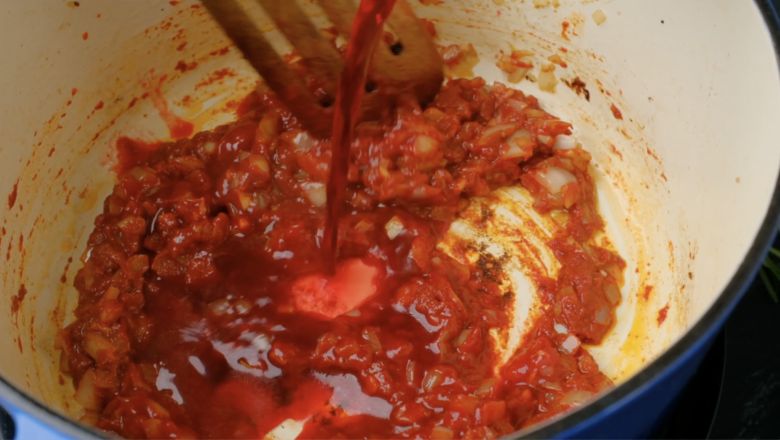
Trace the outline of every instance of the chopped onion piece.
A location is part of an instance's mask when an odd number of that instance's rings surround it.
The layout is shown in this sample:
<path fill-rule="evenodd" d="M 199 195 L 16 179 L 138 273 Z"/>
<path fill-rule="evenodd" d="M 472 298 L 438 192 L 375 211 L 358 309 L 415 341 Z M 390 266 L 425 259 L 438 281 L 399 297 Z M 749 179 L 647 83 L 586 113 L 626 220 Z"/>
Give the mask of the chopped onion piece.
<path fill-rule="evenodd" d="M 622 296 L 620 291 L 618 287 L 613 283 L 607 283 L 603 289 L 606 297 L 612 306 L 617 305 L 620 301 Z"/>
<path fill-rule="evenodd" d="M 610 318 L 609 308 L 605 305 L 604 305 L 596 311 L 595 316 L 595 321 L 600 324 L 606 324 L 609 322 Z"/>
<path fill-rule="evenodd" d="M 518 83 L 525 79 L 530 69 L 526 68 L 518 68 L 508 76 L 508 82 L 514 84 Z"/>
<path fill-rule="evenodd" d="M 578 182 L 575 176 L 569 172 L 561 168 L 555 167 L 549 167 L 544 169 L 536 174 L 537 181 L 541 184 L 552 194 L 558 194 L 561 192 L 561 188 L 567 184 L 573 182 Z"/>
<path fill-rule="evenodd" d="M 301 131 L 293 140 L 294 145 L 295 143 L 295 148 L 296 152 L 304 152 L 309 150 L 313 148 L 315 144 L 314 138 L 310 137 L 306 131 Z"/>
<path fill-rule="evenodd" d="M 454 431 L 450 429 L 443 426 L 435 426 L 431 432 L 431 438 L 435 440 L 448 440 L 453 439 L 455 435 Z"/>
<path fill-rule="evenodd" d="M 549 390 L 557 391 L 561 391 L 563 390 L 559 382 L 553 381 L 540 381 L 540 386 Z"/>
<path fill-rule="evenodd" d="M 444 382 L 444 378 L 441 371 L 435 368 L 426 372 L 425 376 L 422 382 L 422 387 L 426 392 L 430 391 Z"/>
<path fill-rule="evenodd" d="M 528 108 L 528 104 L 524 102 L 513 99 L 509 99 L 508 101 L 507 99 L 507 104 L 519 112 L 523 112 Z"/>
<path fill-rule="evenodd" d="M 302 186 L 307 195 L 308 198 L 312 205 L 316 207 L 322 207 L 326 205 L 327 201 L 327 196 L 326 187 L 323 183 L 317 182 L 309 182 L 302 184 Z"/>
<path fill-rule="evenodd" d="M 380 341 L 376 333 L 373 329 L 367 329 L 363 331 L 363 337 L 373 348 L 375 353 L 380 353 L 382 350 L 382 346 Z"/>
<path fill-rule="evenodd" d="M 554 93 L 557 85 L 558 81 L 554 73 L 556 65 L 552 64 L 544 64 L 541 69 L 538 79 L 539 88 L 543 91 Z"/>
<path fill-rule="evenodd" d="M 428 136 L 420 135 L 415 140 L 415 155 L 422 156 L 433 152 L 437 149 L 437 144 L 436 140 Z"/>
<path fill-rule="evenodd" d="M 480 145 L 484 145 L 488 143 L 491 139 L 497 136 L 504 137 L 515 130 L 515 126 L 512 124 L 503 124 L 495 126 L 489 128 L 483 132 L 478 142 Z"/>
<path fill-rule="evenodd" d="M 555 323 L 554 325 L 554 329 L 557 333 L 562 334 L 567 334 L 568 332 L 568 330 L 566 326 L 562 324 Z"/>
<path fill-rule="evenodd" d="M 552 142 L 553 141 L 552 137 L 551 137 L 547 135 L 537 135 L 537 139 L 539 142 L 549 146 Z"/>
<path fill-rule="evenodd" d="M 567 354 L 571 354 L 575 352 L 580 346 L 580 341 L 575 335 L 571 334 L 561 343 L 561 348 L 563 352 Z"/>
<path fill-rule="evenodd" d="M 87 370 L 85 374 L 82 376 L 74 395 L 74 400 L 84 407 L 85 409 L 92 410 L 101 410 L 102 408 L 100 398 L 97 394 L 97 391 L 94 385 L 95 379 L 95 372 L 92 370 Z"/>
<path fill-rule="evenodd" d="M 600 9 L 597 9 L 592 15 L 592 17 L 594 21 L 597 25 L 601 25 L 607 18 L 604 12 Z"/>
<path fill-rule="evenodd" d="M 575 138 L 571 136 L 565 135 L 559 135 L 556 137 L 554 149 L 557 150 L 568 150 L 576 148 L 577 142 Z"/>
<path fill-rule="evenodd" d="M 392 240 L 405 232 L 404 226 L 400 219 L 396 215 L 386 223 L 385 228 L 388 237 Z"/>
<path fill-rule="evenodd" d="M 589 391 L 581 390 L 571 390 L 564 394 L 560 402 L 563 405 L 567 405 L 573 407 L 578 407 L 589 401 L 593 396 L 595 394 Z"/>

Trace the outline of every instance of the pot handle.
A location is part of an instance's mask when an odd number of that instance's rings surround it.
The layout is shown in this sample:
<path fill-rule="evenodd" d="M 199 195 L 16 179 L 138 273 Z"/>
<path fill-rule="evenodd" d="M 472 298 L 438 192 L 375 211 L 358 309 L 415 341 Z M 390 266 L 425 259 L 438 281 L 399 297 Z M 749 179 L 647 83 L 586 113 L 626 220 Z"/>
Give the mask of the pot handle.
<path fill-rule="evenodd" d="M 2 421 L 2 430 L 0 433 L 2 440 L 10 439 L 20 440 L 73 440 L 73 439 L 53 429 L 46 424 L 25 413 L 7 405 L 0 408 L 1 411 L 8 414 L 7 418 L 4 413 L 0 418 Z"/>

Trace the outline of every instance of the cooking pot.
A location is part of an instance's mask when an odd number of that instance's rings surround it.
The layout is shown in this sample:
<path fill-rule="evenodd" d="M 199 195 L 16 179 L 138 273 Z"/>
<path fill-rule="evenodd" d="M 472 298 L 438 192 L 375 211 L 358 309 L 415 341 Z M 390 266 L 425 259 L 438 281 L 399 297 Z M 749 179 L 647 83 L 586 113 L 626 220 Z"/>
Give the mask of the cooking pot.
<path fill-rule="evenodd" d="M 516 87 L 539 98 L 545 109 L 574 124 L 577 138 L 594 158 L 602 215 L 608 223 L 607 234 L 628 264 L 617 324 L 602 345 L 588 349 L 617 387 L 586 406 L 517 434 L 535 437 L 645 437 L 697 369 L 714 336 L 754 276 L 778 226 L 780 151 L 772 134 L 780 118 L 780 85 L 773 41 L 778 37 L 778 15 L 769 0 L 667 0 L 616 2 L 605 0 L 411 0 L 418 14 L 435 24 L 438 45 L 472 43 L 480 59 L 471 72 L 457 72 L 505 82 L 508 77 L 495 66 L 498 55 L 516 49 L 533 50 L 541 62 L 556 53 L 564 62 L 555 71 L 557 85 L 552 92 L 540 90 L 534 71 Z M 17 438 L 90 438 L 101 434 L 76 422 L 81 409 L 73 400 L 70 379 L 59 372 L 59 353 L 55 348 L 55 333 L 69 322 L 78 297 L 72 285 L 93 221 L 114 184 L 112 145 L 120 135 L 149 140 L 168 138 L 165 121 L 181 117 L 203 130 L 230 121 L 238 101 L 255 87 L 257 77 L 196 1 L 138 0 L 127 2 L 5 0 L 0 6 L 0 114 L 0 194 L 5 194 L 0 241 L 3 256 L 0 322 L 0 400 L 15 420 Z M 282 36 L 251 2 L 246 2 L 280 50 L 287 50 Z M 323 13 L 305 2 L 312 17 L 327 26 Z"/>

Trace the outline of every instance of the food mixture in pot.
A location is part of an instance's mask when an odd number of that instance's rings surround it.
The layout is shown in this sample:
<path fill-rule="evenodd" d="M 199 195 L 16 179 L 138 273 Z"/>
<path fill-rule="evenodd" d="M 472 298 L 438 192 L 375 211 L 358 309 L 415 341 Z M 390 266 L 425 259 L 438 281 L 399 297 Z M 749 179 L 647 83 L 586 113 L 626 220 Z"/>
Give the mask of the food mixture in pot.
<path fill-rule="evenodd" d="M 572 126 L 541 109 L 535 97 L 480 78 L 449 80 L 426 109 L 404 98 L 379 121 L 357 125 L 351 150 L 346 197 L 338 230 L 339 255 L 333 276 L 323 276 L 322 246 L 331 143 L 311 138 L 270 92 L 255 91 L 241 104 L 236 122 L 174 142 L 150 144 L 123 138 L 118 141 L 117 183 L 96 220 L 74 284 L 81 295 L 74 322 L 60 332 L 61 369 L 73 378 L 84 421 L 127 438 L 256 438 L 296 429 L 291 419 L 304 423 L 298 438 L 497 438 L 580 405 L 612 384 L 582 344 L 599 344 L 614 323 L 626 263 L 614 252 L 596 245 L 594 238 L 603 231 L 589 156 L 570 135 Z M 539 273 L 534 279 L 543 308 L 519 347 L 504 363 L 492 335 L 508 331 L 514 300 L 498 267 L 437 248 L 453 220 L 477 198 L 489 202 L 493 189 L 519 184 L 533 195 L 537 212 L 554 217 L 560 226 L 548 244 L 561 266 L 556 280 Z"/>

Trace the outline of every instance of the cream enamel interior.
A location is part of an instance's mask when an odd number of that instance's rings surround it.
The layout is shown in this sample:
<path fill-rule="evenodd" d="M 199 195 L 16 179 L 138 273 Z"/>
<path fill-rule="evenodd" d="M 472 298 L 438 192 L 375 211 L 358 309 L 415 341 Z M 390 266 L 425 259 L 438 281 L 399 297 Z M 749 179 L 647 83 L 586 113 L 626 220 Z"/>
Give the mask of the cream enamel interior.
<path fill-rule="evenodd" d="M 775 121 L 780 120 L 780 92 L 774 49 L 758 9 L 751 1 L 717 0 L 622 2 L 603 0 L 558 0 L 559 6 L 534 7 L 535 0 L 445 0 L 444 4 L 426 6 L 411 0 L 421 16 L 435 20 L 440 43 L 474 43 L 482 61 L 474 70 L 489 81 L 507 78 L 494 65 L 499 50 L 510 51 L 510 45 L 538 52 L 537 65 L 552 53 L 559 53 L 570 67 L 556 69 L 558 79 L 582 79 L 590 93 L 589 102 L 560 82 L 555 94 L 541 92 L 533 82 L 523 81 L 518 87 L 538 97 L 546 109 L 575 125 L 578 139 L 594 157 L 603 216 L 609 221 L 608 236 L 629 264 L 618 324 L 603 345 L 589 348 L 605 372 L 621 383 L 669 347 L 700 318 L 724 288 L 747 252 L 765 215 L 777 179 L 780 152 L 771 141 Z M 1 375 L 29 395 L 69 415 L 79 415 L 68 381 L 61 386 L 53 335 L 69 320 L 77 295 L 71 285 L 94 220 L 113 184 L 111 143 L 119 134 L 151 140 L 166 138 L 167 131 L 150 99 L 139 99 L 166 75 L 161 90 L 171 110 L 203 129 L 229 120 L 231 104 L 254 87 L 255 75 L 235 50 L 209 55 L 229 45 L 202 9 L 194 9 L 192 0 L 173 6 L 168 1 L 146 0 L 102 2 L 81 1 L 77 8 L 62 0 L 7 0 L 0 4 L 0 115 L 0 193 L 10 197 L 2 209 L 2 300 L 6 305 L 0 314 Z M 532 287 L 523 281 L 522 268 L 515 265 L 512 277 L 518 300 L 517 339 L 522 332 L 524 311 L 533 309 Z M 228 66 L 237 74 L 205 86 L 197 86 L 215 72 Z M 503 199 L 512 206 L 524 203 L 519 191 L 509 190 Z M 175 69 L 180 60 L 199 65 L 185 74 Z M 10 306 L 24 286 L 26 293 L 16 314 Z M 599 8 L 608 16 L 598 27 L 590 15 Z M 668 318 L 659 326 L 657 312 L 668 305 Z M 625 117 L 617 121 L 610 109 L 614 103 Z M 499 207 L 493 207 L 499 219 L 511 218 Z M 265 29 L 280 41 L 280 35 L 268 24 Z M 323 16 L 307 1 L 314 17 Z M 12 191 L 18 196 L 9 210 Z M 563 36 L 563 21 L 571 25 Z"/>

